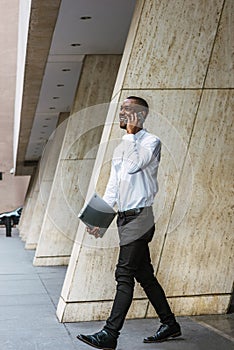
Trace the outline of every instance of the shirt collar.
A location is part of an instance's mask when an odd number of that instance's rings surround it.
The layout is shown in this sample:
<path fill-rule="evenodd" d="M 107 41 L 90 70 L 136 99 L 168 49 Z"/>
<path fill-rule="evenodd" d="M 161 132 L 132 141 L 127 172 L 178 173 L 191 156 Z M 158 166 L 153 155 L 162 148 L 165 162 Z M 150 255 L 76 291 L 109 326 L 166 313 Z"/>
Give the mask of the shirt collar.
<path fill-rule="evenodd" d="M 142 137 L 144 137 L 142 136 L 146 133 L 146 129 L 141 129 L 140 131 L 135 134 L 135 138 L 138 140 Z"/>

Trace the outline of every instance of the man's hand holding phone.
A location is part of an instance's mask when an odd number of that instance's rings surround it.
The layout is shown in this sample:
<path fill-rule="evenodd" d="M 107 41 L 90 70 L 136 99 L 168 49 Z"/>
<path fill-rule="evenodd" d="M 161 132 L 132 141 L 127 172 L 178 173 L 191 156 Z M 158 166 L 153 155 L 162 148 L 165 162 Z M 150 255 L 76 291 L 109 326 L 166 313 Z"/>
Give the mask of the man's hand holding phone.
<path fill-rule="evenodd" d="M 137 112 L 139 113 L 134 112 L 134 113 L 128 116 L 127 117 L 127 123 L 126 130 L 127 128 L 127 133 L 132 134 L 136 134 L 143 126 L 144 120 L 145 120 L 143 115 L 142 112 Z"/>

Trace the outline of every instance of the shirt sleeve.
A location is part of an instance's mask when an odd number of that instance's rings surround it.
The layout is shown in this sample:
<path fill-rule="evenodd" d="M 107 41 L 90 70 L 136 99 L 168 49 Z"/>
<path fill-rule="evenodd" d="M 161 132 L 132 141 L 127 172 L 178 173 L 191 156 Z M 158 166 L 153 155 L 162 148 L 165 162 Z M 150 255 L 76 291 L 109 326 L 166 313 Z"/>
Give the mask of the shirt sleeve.
<path fill-rule="evenodd" d="M 136 144 L 136 138 L 134 134 L 127 134 L 123 136 L 124 148 L 124 161 L 126 169 L 129 174 L 133 174 L 147 167 L 151 162 L 155 162 L 155 166 L 159 164 L 160 158 L 161 147 L 161 143 L 159 139 L 155 137 L 149 137 L 147 141 L 142 144 Z"/>
<path fill-rule="evenodd" d="M 105 202 L 107 202 L 113 208 L 116 203 L 118 194 L 118 190 L 117 175 L 116 170 L 112 162 L 112 165 L 109 179 L 103 198 Z"/>

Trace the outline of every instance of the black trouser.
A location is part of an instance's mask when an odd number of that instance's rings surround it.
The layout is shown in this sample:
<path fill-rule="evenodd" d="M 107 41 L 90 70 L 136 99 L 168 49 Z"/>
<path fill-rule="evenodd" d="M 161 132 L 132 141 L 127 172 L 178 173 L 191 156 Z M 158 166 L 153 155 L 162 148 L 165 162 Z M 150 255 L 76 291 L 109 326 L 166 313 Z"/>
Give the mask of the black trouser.
<path fill-rule="evenodd" d="M 117 288 L 112 310 L 110 316 L 107 320 L 104 329 L 108 330 L 108 331 L 117 338 L 122 327 L 133 298 L 134 282 L 134 278 L 140 283 L 150 301 L 159 317 L 161 322 L 171 324 L 175 322 L 175 318 L 170 308 L 163 290 L 161 286 L 155 277 L 153 267 L 151 263 L 150 254 L 148 244 L 152 239 L 155 229 L 154 225 L 143 237 L 126 245 L 120 247 L 119 259 L 118 262 L 115 275 L 117 283 Z"/>

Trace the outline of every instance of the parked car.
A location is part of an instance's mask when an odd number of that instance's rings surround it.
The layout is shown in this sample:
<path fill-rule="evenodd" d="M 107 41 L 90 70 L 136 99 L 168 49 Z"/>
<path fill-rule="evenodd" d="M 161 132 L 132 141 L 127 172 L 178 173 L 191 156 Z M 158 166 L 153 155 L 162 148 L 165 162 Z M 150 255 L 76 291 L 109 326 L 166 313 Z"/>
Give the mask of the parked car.
<path fill-rule="evenodd" d="M 6 229 L 6 236 L 11 236 L 11 228 L 19 223 L 19 221 L 22 211 L 22 209 L 24 208 L 20 207 L 10 212 L 5 212 L 0 214 L 0 225 L 5 225 Z"/>

